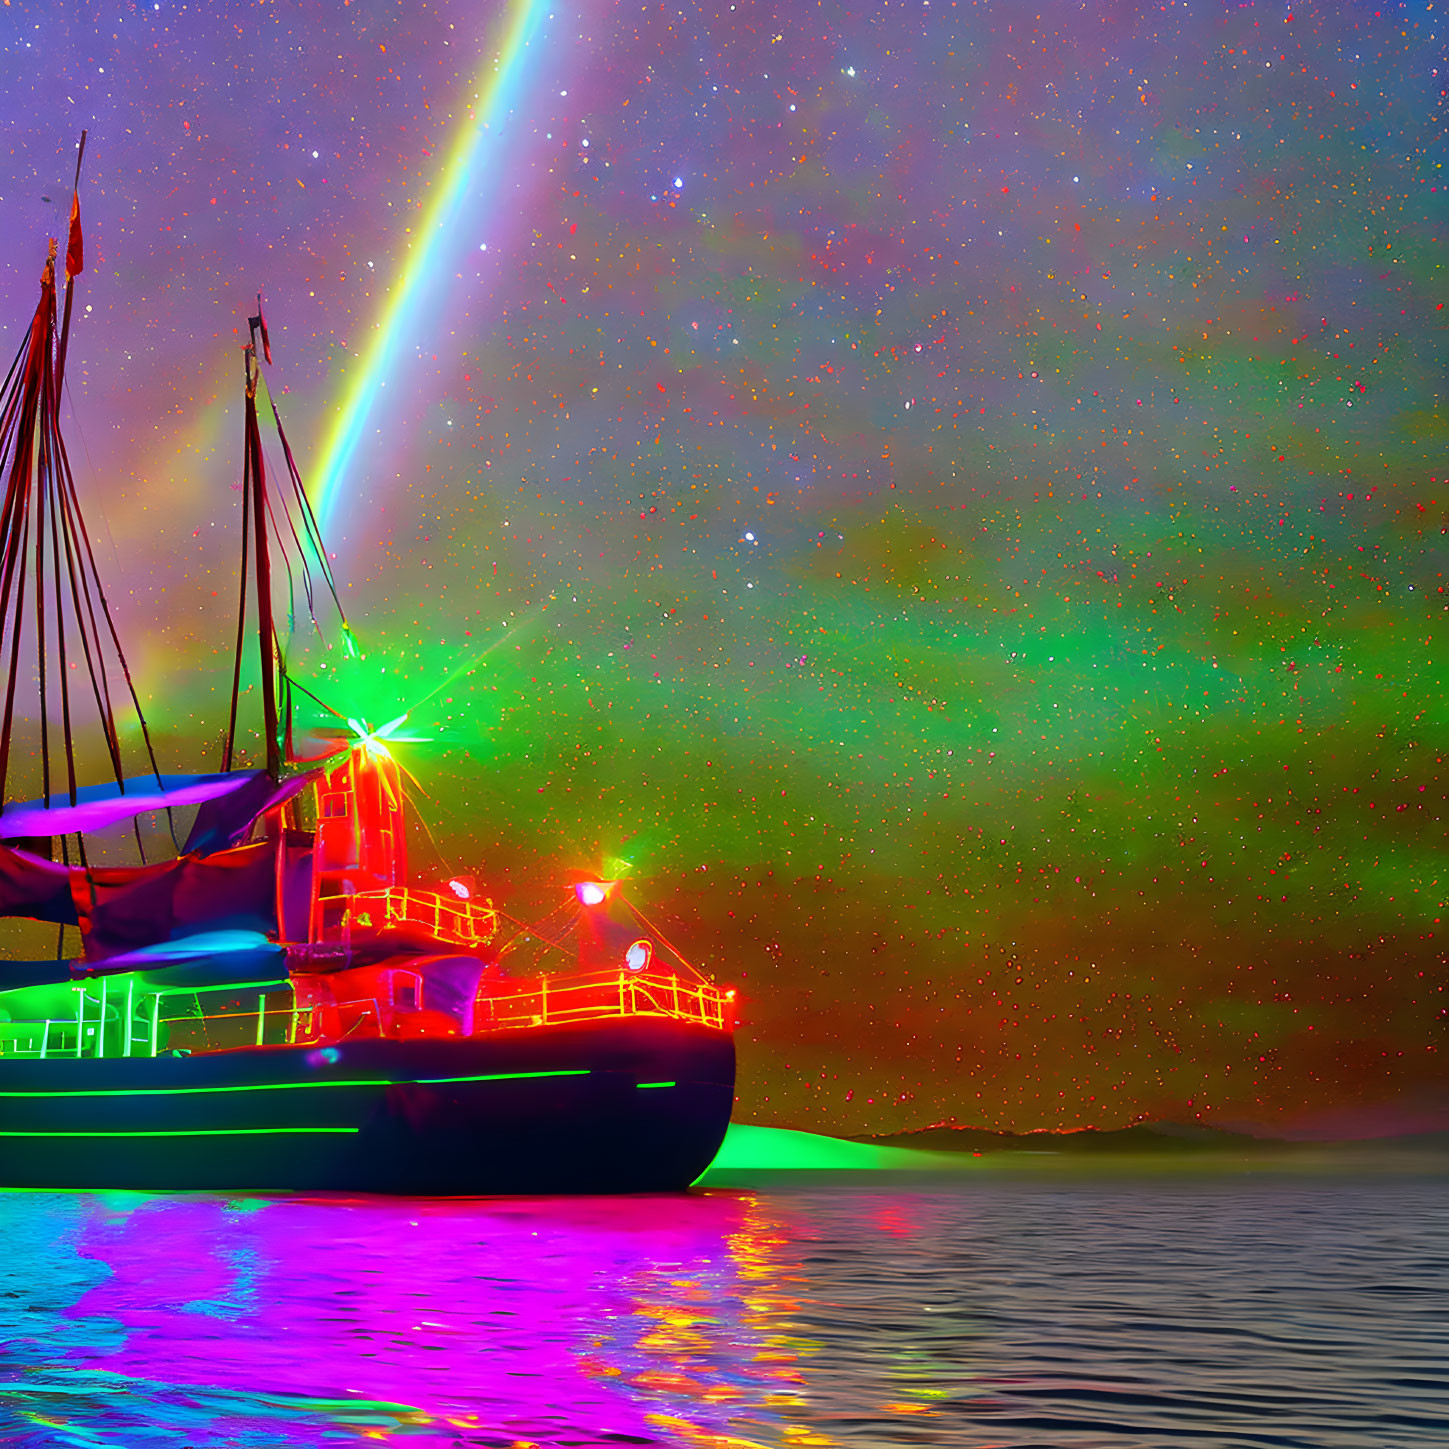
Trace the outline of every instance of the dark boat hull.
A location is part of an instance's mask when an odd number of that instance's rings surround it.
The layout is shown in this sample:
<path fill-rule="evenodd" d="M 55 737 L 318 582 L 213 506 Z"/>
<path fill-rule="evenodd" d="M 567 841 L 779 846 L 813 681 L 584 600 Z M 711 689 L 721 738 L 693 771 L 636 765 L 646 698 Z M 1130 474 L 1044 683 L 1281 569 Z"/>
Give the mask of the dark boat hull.
<path fill-rule="evenodd" d="M 340 1191 L 435 1195 L 639 1192 L 684 1189 L 708 1166 L 723 1139 L 734 1100 L 734 1049 L 730 1033 L 672 1019 L 639 1017 L 510 1031 L 467 1039 L 361 1040 L 329 1047 L 264 1047 L 199 1055 L 100 1059 L 0 1059 L 0 1187 Z"/>

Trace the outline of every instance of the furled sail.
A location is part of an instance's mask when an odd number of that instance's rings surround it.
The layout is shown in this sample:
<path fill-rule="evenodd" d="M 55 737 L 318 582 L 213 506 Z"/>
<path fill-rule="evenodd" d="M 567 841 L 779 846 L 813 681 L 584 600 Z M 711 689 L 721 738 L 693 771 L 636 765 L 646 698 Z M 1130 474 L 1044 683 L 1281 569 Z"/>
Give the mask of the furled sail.
<path fill-rule="evenodd" d="M 135 973 L 141 989 L 190 990 L 216 990 L 245 984 L 248 988 L 288 982 L 287 950 L 254 931 L 232 930 L 209 932 L 124 953 L 95 964 L 65 958 L 34 961 L 6 961 L 0 964 L 0 994 L 37 987 L 74 984 L 118 973 Z"/>
<path fill-rule="evenodd" d="M 0 810 L 0 840 L 53 837 L 79 831 L 88 833 L 132 818 L 146 812 L 209 802 L 241 791 L 262 777 L 273 789 L 277 788 L 264 771 L 233 771 L 213 774 L 144 776 L 119 784 L 114 781 L 76 788 L 77 804 L 71 805 L 67 796 L 52 796 L 51 801 L 12 802 Z"/>
<path fill-rule="evenodd" d="M 219 931 L 246 931 L 274 938 L 278 931 L 277 851 L 269 841 L 203 856 L 188 856 L 141 868 L 94 868 L 71 875 L 71 885 L 88 963 L 96 964 L 160 945 Z"/>
<path fill-rule="evenodd" d="M 111 957 L 97 971 L 134 970 L 142 972 L 141 982 L 167 989 L 213 990 L 245 983 L 256 987 L 265 983 L 285 984 L 288 980 L 287 950 L 256 931 L 234 929 L 206 932 Z"/>
<path fill-rule="evenodd" d="M 306 772 L 279 783 L 264 771 L 252 772 L 252 778 L 236 790 L 209 799 L 199 810 L 185 844 L 185 852 L 204 854 L 245 843 L 256 820 L 291 800 L 320 775 L 320 771 Z"/>
<path fill-rule="evenodd" d="M 78 917 L 72 893 L 73 869 L 8 845 L 0 844 L 0 917 L 18 916 L 63 925 L 77 925 Z"/>

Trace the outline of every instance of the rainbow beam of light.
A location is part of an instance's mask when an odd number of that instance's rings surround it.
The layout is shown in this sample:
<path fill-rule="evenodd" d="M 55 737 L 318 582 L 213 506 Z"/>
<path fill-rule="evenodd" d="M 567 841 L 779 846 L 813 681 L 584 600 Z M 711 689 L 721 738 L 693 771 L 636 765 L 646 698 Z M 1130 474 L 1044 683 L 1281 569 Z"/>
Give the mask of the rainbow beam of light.
<path fill-rule="evenodd" d="M 555 0 L 512 0 L 503 38 L 492 65 L 492 74 L 481 77 L 471 125 L 460 135 L 442 173 L 442 185 L 420 229 L 420 239 L 395 286 L 356 379 L 327 441 L 313 490 L 313 504 L 324 533 L 341 494 L 342 486 L 385 381 L 398 367 L 406 342 L 419 332 L 413 315 L 439 264 L 465 202 L 503 150 L 507 129 L 504 122 L 526 79 L 530 49 Z"/>

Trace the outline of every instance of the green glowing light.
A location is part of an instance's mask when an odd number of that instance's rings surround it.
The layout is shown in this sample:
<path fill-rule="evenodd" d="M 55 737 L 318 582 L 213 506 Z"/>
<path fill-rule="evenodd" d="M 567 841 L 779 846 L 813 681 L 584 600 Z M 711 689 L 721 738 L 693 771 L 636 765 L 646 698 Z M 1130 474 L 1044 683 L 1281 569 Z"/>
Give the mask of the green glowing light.
<path fill-rule="evenodd" d="M 258 1083 L 226 1086 L 117 1090 L 111 1089 L 40 1091 L 0 1091 L 0 1099 L 19 1098 L 110 1097 L 143 1097 L 237 1093 L 296 1089 L 380 1087 L 403 1085 L 439 1085 L 469 1082 L 588 1075 L 590 1069 L 565 1069 L 527 1072 L 486 1074 L 432 1079 L 364 1079 Z"/>
<path fill-rule="evenodd" d="M 660 1081 L 656 1082 L 641 1082 L 636 1084 L 638 1089 L 661 1088 L 669 1088 L 678 1085 L 673 1081 Z"/>
<path fill-rule="evenodd" d="M 754 1170 L 926 1170 L 939 1168 L 956 1170 L 968 1167 L 973 1160 L 958 1154 L 945 1154 L 850 1141 L 803 1131 L 763 1127 L 742 1123 L 731 1123 L 719 1152 L 707 1172 Z"/>
<path fill-rule="evenodd" d="M 112 1089 L 41 1091 L 0 1091 L 0 1098 L 124 1097 L 144 1097 L 217 1094 L 325 1087 L 383 1087 L 395 1084 L 385 1079 L 371 1080 L 278 1082 L 228 1086 L 121 1090 Z"/>
<path fill-rule="evenodd" d="M 484 1074 L 479 1075 L 433 1079 L 416 1079 L 417 1084 L 427 1085 L 485 1081 L 508 1080 L 547 1077 L 567 1077 L 589 1075 L 590 1069 L 566 1069 L 525 1072 Z"/>
<path fill-rule="evenodd" d="M 116 1130 L 38 1131 L 0 1130 L 0 1138 L 137 1138 L 204 1137 L 254 1135 L 278 1135 L 357 1134 L 361 1129 L 357 1127 L 269 1127 L 234 1129 Z"/>

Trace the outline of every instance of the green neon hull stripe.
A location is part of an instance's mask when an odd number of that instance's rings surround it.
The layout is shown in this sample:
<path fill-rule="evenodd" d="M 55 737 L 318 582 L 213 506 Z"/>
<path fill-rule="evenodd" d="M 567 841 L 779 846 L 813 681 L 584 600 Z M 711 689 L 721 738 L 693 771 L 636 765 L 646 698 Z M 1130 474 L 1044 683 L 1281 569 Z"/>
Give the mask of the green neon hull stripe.
<path fill-rule="evenodd" d="M 508 1073 L 499 1073 L 435 1079 L 415 1079 L 418 1084 L 430 1085 L 502 1080 L 550 1077 L 571 1077 L 591 1074 L 589 1069 L 554 1070 Z"/>
<path fill-rule="evenodd" d="M 260 1128 L 175 1130 L 63 1131 L 20 1131 L 0 1130 L 0 1138 L 136 1138 L 207 1137 L 253 1135 L 277 1135 L 356 1134 L 361 1130 L 356 1127 L 264 1127 Z"/>
<path fill-rule="evenodd" d="M 636 1084 L 638 1089 L 662 1088 L 670 1088 L 674 1087 L 678 1084 L 673 1081 L 660 1081 L 658 1082 L 641 1082 Z"/>
<path fill-rule="evenodd" d="M 332 1088 L 385 1087 L 397 1085 L 437 1085 L 486 1081 L 590 1075 L 590 1069 L 559 1070 L 489 1074 L 431 1079 L 359 1079 L 332 1081 L 274 1082 L 232 1086 L 138 1089 L 133 1090 L 109 1089 L 49 1091 L 0 1091 L 0 1099 L 68 1098 L 73 1097 L 143 1097 L 257 1092 L 273 1090 Z"/>
<path fill-rule="evenodd" d="M 326 1082 L 300 1082 L 260 1083 L 244 1086 L 233 1086 L 130 1090 L 109 1089 L 52 1091 L 0 1091 L 0 1098 L 13 1099 L 76 1097 L 142 1097 L 231 1093 L 330 1086 L 339 1087 L 372 1087 L 393 1085 L 387 1079 Z"/>

